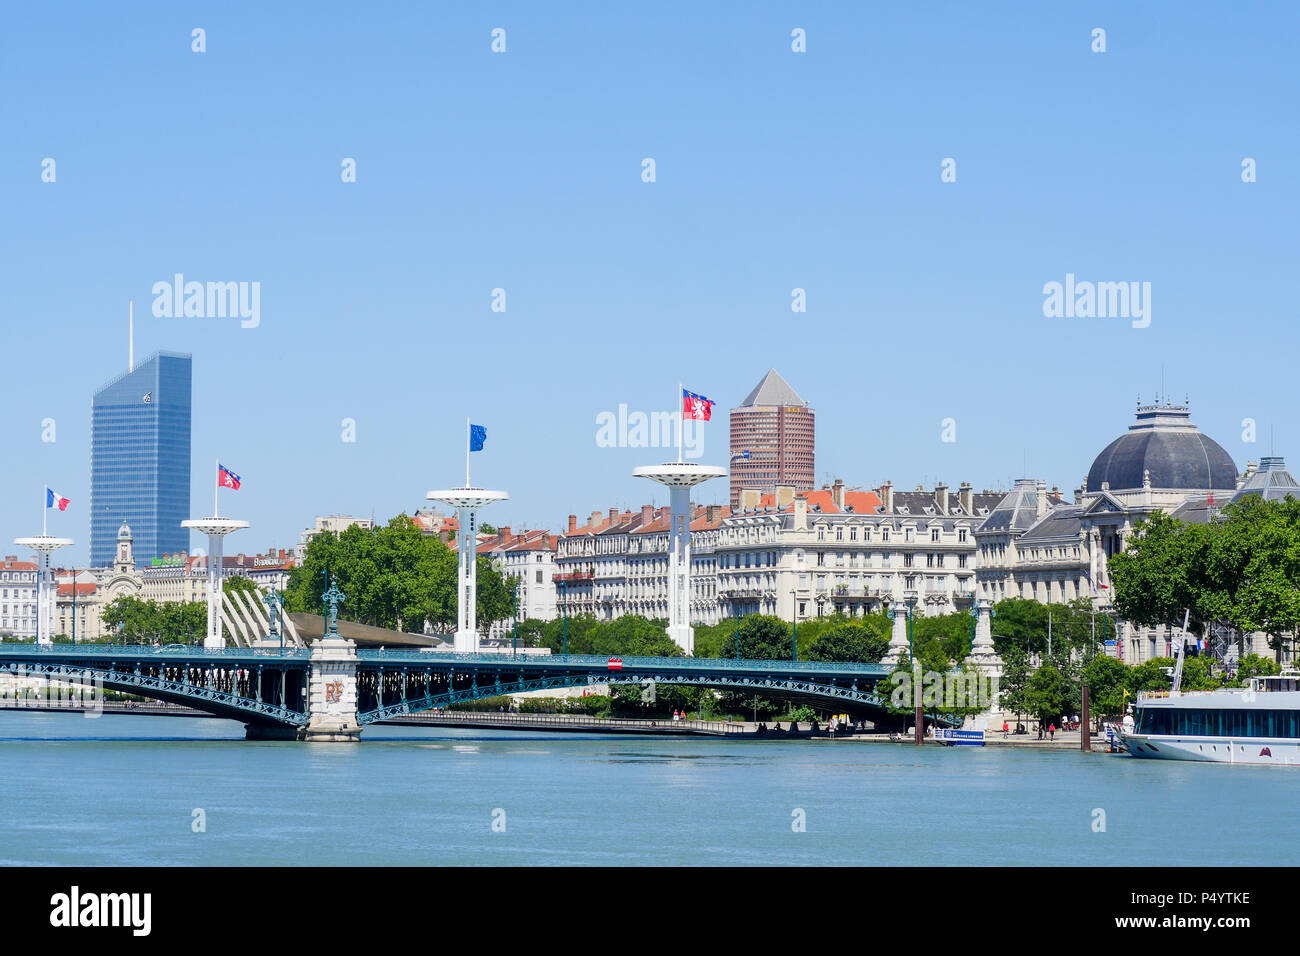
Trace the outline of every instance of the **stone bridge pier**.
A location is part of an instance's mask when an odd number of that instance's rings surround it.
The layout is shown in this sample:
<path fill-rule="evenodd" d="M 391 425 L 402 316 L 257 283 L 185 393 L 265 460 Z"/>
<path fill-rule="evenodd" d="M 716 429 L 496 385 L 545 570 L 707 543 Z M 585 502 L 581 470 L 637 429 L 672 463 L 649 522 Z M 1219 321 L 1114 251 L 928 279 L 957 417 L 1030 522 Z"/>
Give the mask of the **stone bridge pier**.
<path fill-rule="evenodd" d="M 308 686 L 308 722 L 300 736 L 305 741 L 359 741 L 361 733 L 357 710 L 357 665 L 359 660 L 355 642 L 333 635 L 312 642 Z"/>

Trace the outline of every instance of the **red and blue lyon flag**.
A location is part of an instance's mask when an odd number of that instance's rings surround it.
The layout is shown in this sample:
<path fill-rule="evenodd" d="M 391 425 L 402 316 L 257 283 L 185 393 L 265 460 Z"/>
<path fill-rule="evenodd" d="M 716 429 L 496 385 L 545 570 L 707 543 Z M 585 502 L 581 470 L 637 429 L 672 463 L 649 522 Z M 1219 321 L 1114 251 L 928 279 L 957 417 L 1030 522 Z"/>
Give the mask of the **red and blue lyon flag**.
<path fill-rule="evenodd" d="M 70 500 L 62 496 L 47 486 L 46 490 L 47 494 L 46 508 L 56 508 L 60 511 L 65 511 L 70 503 Z"/>
<path fill-rule="evenodd" d="M 238 490 L 241 484 L 241 480 L 239 476 L 231 471 L 223 465 L 219 465 L 218 478 L 218 486 L 225 487 L 234 490 Z"/>
<path fill-rule="evenodd" d="M 683 420 L 692 420 L 709 421 L 711 417 L 711 410 L 714 402 L 706 397 L 688 391 L 683 388 L 682 401 L 683 399 L 682 416 Z"/>

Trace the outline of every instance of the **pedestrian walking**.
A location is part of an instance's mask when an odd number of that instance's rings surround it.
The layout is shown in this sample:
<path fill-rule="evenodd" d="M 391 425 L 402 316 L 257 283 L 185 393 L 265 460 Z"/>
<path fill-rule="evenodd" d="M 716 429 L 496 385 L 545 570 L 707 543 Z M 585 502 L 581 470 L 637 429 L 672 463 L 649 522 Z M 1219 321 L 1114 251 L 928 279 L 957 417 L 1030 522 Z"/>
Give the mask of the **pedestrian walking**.
<path fill-rule="evenodd" d="M 1056 729 L 1054 721 L 1049 727 L 1050 740 L 1054 741 L 1054 736 Z"/>

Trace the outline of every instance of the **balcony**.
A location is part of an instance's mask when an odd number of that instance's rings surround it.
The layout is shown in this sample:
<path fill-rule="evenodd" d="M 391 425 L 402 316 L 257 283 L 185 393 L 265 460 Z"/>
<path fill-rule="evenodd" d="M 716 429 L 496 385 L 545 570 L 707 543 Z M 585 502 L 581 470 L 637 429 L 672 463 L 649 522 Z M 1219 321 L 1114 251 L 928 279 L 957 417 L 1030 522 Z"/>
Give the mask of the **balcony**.
<path fill-rule="evenodd" d="M 595 576 L 593 572 L 573 572 L 553 575 L 552 580 L 555 583 L 570 585 L 575 583 L 588 584 L 592 582 Z"/>

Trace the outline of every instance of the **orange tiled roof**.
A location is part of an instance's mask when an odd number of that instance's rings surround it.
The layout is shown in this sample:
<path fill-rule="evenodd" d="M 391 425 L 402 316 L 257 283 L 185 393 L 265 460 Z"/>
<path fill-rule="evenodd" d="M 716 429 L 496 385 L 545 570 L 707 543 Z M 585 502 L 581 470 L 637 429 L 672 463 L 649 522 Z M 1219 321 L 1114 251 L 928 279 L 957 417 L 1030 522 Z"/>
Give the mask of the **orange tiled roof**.
<path fill-rule="evenodd" d="M 878 495 L 872 491 L 846 491 L 844 493 L 844 504 L 858 514 L 876 514 L 876 509 L 883 504 Z M 805 492 L 797 492 L 796 497 L 806 498 L 810 512 L 816 507 L 820 507 L 820 512 L 826 514 L 837 514 L 842 512 L 834 503 L 831 489 L 819 489 Z M 776 495 L 766 494 L 760 498 L 760 508 L 771 508 L 776 506 Z M 792 503 L 780 509 L 781 513 L 793 511 Z"/>

